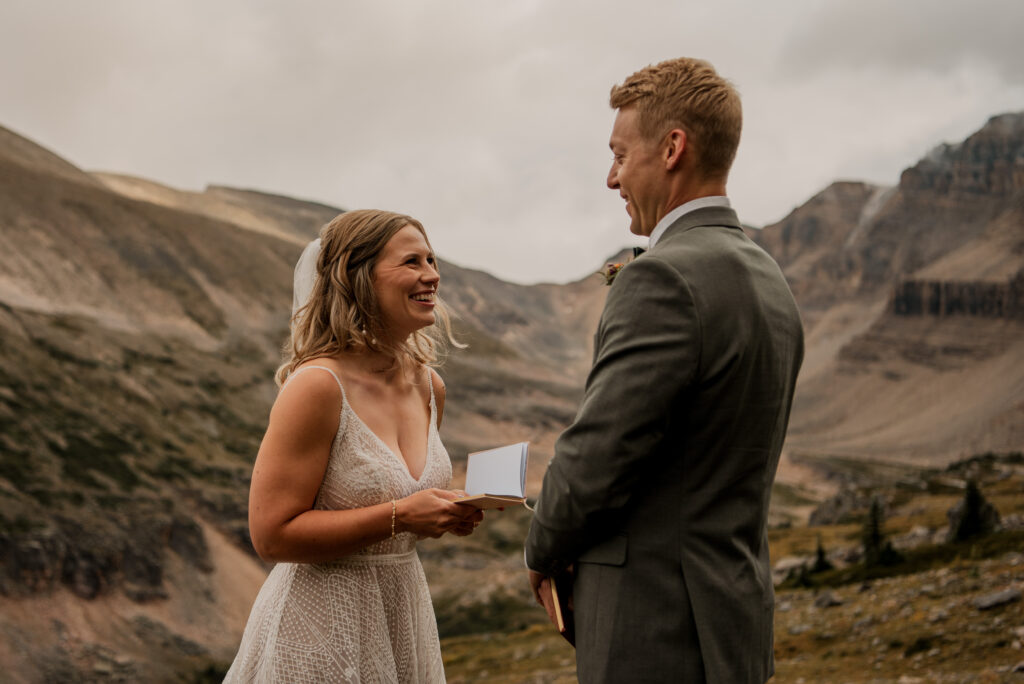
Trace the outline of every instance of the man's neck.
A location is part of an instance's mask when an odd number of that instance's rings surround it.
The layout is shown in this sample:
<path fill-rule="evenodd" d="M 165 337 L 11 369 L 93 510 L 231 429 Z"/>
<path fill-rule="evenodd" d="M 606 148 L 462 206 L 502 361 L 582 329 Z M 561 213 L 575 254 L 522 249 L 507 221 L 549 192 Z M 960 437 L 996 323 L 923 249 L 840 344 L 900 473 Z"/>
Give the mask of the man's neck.
<path fill-rule="evenodd" d="M 691 201 L 705 197 L 727 196 L 725 181 L 713 180 L 703 181 L 703 182 L 684 185 L 671 192 L 665 206 L 664 212 L 658 217 L 658 221 L 675 209 Z"/>

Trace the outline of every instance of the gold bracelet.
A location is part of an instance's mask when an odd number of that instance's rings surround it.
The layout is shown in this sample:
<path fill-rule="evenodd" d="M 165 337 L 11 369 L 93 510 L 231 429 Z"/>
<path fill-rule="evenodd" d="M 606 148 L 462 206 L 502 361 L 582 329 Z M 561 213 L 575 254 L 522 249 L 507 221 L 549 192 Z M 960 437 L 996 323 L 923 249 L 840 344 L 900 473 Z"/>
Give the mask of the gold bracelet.
<path fill-rule="evenodd" d="M 397 506 L 395 500 L 391 501 L 392 506 L 391 529 L 391 538 L 395 538 L 395 532 L 396 518 Z"/>

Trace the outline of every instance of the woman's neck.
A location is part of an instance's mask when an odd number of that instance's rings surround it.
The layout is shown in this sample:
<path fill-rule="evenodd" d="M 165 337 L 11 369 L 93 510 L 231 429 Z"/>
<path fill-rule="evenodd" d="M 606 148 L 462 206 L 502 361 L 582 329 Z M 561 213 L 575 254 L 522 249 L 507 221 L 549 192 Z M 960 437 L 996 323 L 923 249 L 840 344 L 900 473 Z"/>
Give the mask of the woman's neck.
<path fill-rule="evenodd" d="M 349 366 L 360 372 L 382 379 L 386 384 L 392 384 L 403 380 L 406 374 L 403 365 L 392 355 L 383 352 L 367 350 L 344 353 L 341 357 Z"/>

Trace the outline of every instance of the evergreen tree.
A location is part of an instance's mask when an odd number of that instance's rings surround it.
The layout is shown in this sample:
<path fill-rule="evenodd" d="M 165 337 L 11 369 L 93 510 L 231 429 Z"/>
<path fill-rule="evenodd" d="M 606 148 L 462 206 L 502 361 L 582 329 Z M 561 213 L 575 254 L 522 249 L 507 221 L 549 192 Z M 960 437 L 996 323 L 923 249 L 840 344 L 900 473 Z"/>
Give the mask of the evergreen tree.
<path fill-rule="evenodd" d="M 954 537 L 955 541 L 963 541 L 983 534 L 982 510 L 986 502 L 975 480 L 968 480 L 963 503 L 963 514 L 955 530 Z"/>
<path fill-rule="evenodd" d="M 862 536 L 864 555 L 864 562 L 867 567 L 895 565 L 903 561 L 903 556 L 895 549 L 890 541 L 885 540 L 882 529 L 883 525 L 883 511 L 881 502 L 876 496 L 872 502 Z"/>
<path fill-rule="evenodd" d="M 879 500 L 876 496 L 872 501 L 862 535 L 864 562 L 867 567 L 878 565 L 881 556 L 883 539 L 882 530 L 882 508 Z"/>
<path fill-rule="evenodd" d="M 947 514 L 950 522 L 948 541 L 958 542 L 975 538 L 990 534 L 999 529 L 1000 523 L 1000 516 L 993 504 L 985 499 L 981 492 L 980 488 L 975 480 L 968 480 L 963 499 L 956 504 Z"/>
<path fill-rule="evenodd" d="M 833 564 L 828 560 L 823 547 L 820 534 L 817 537 L 817 542 L 816 559 L 812 568 L 812 572 L 817 573 L 833 569 Z"/>

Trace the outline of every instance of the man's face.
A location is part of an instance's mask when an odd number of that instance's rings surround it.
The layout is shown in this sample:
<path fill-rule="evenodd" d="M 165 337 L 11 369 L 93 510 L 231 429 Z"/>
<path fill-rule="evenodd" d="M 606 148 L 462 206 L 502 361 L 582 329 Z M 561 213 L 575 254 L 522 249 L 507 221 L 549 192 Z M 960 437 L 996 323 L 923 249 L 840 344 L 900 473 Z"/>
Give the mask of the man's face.
<path fill-rule="evenodd" d="M 659 207 L 664 204 L 668 189 L 666 167 L 659 154 L 660 146 L 655 142 L 646 140 L 641 136 L 638 126 L 638 113 L 634 107 L 626 107 L 618 111 L 611 135 L 609 145 L 613 154 L 613 161 L 607 180 L 608 187 L 618 191 L 626 202 L 626 210 L 631 218 L 630 231 L 637 235 L 650 236 L 657 224 Z"/>

